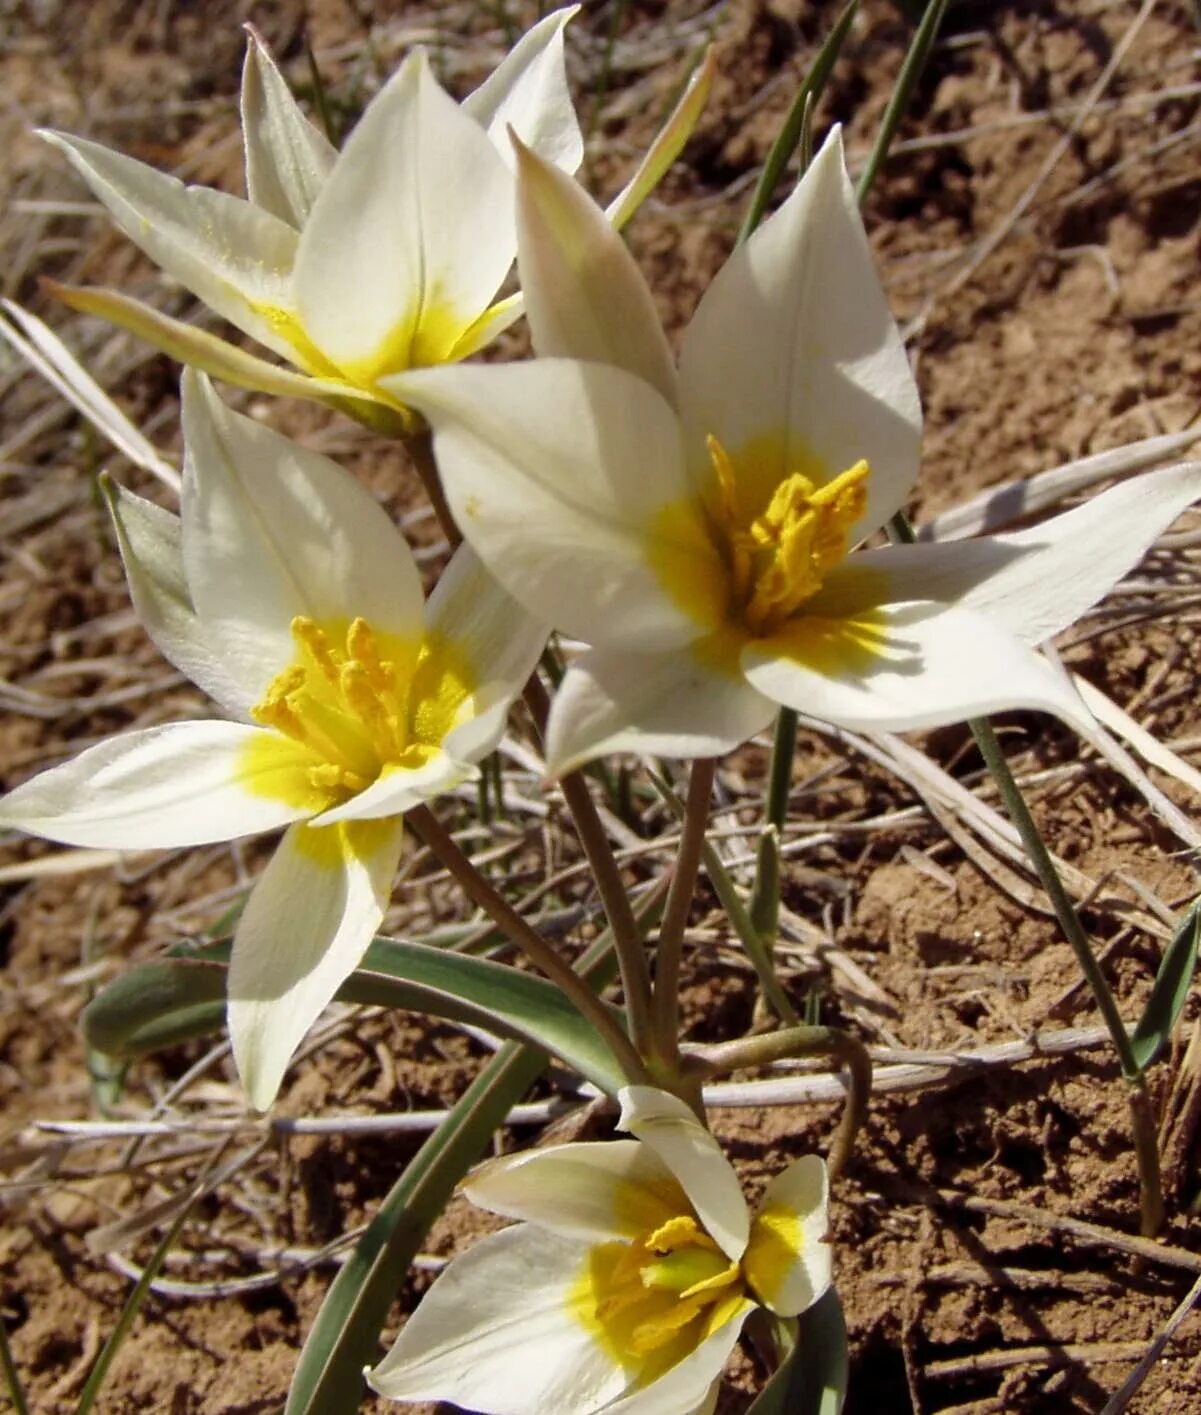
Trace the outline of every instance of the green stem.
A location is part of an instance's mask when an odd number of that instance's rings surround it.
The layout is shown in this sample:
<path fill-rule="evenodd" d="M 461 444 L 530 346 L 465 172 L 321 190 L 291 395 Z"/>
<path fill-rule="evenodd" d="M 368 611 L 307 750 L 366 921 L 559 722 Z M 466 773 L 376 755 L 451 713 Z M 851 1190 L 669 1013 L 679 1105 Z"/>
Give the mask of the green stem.
<path fill-rule="evenodd" d="M 837 1177 L 849 1158 L 856 1137 L 866 1118 L 872 1083 L 872 1063 L 866 1048 L 857 1038 L 836 1028 L 800 1026 L 768 1034 L 743 1038 L 709 1047 L 689 1055 L 688 1062 L 702 1065 L 705 1079 L 737 1069 L 762 1066 L 776 1061 L 815 1055 L 832 1056 L 846 1066 L 848 1076 L 847 1100 L 839 1126 L 831 1145 L 828 1169 L 831 1178 Z"/>
<path fill-rule="evenodd" d="M 1128 1090 L 1134 1147 L 1140 1180 L 1141 1228 L 1144 1236 L 1153 1236 L 1163 1226 L 1164 1208 L 1156 1126 L 1145 1081 L 1115 999 L 1094 954 L 1086 931 L 1060 876 L 1053 859 L 1013 775 L 988 718 L 969 719 L 969 726 L 987 767 L 995 781 L 1027 853 L 1049 899 L 1062 932 L 1071 947 L 1111 1037 Z M 912 544 L 917 537 L 905 513 L 899 510 L 890 520 L 888 528 L 892 540 Z"/>
<path fill-rule="evenodd" d="M 574 771 L 561 778 L 559 783 L 605 910 L 619 964 L 624 1001 L 634 1046 L 638 1054 L 646 1058 L 654 1053 L 655 1036 L 651 1011 L 651 979 L 643 944 L 643 937 L 601 819 L 582 772 Z M 535 676 L 527 685 L 524 697 L 539 730 L 543 734 L 550 704 L 544 687 Z"/>
<path fill-rule="evenodd" d="M 934 42 L 949 0 L 931 0 L 915 33 L 883 117 L 871 152 L 857 184 L 856 195 L 860 206 L 864 203 L 887 156 L 898 126 L 907 108 L 913 90 L 922 72 Z"/>
<path fill-rule="evenodd" d="M 7 1329 L 2 1313 L 0 1313 L 0 1370 L 3 1374 L 13 1406 L 14 1415 L 29 1415 L 29 1408 L 26 1400 L 23 1386 L 9 1345 Z"/>
<path fill-rule="evenodd" d="M 792 708 L 782 707 L 777 718 L 769 774 L 767 806 L 767 822 L 780 830 L 786 823 L 791 790 L 792 767 L 797 735 L 797 713 Z"/>
<path fill-rule="evenodd" d="M 683 940 L 708 826 L 709 808 L 717 761 L 710 757 L 695 759 L 691 770 L 681 838 L 657 945 L 653 1001 L 656 1056 L 669 1070 L 674 1070 L 679 1060 L 679 992 Z"/>
<path fill-rule="evenodd" d="M 409 811 L 405 818 L 416 834 L 476 905 L 483 910 L 536 967 L 558 987 L 604 1039 L 629 1079 L 644 1084 L 650 1079 L 646 1068 L 612 1013 L 586 985 L 571 967 L 503 898 L 476 868 L 426 806 L 420 806 Z"/>
<path fill-rule="evenodd" d="M 403 438 L 403 442 L 411 461 L 421 480 L 437 519 L 452 548 L 456 548 L 462 542 L 462 537 L 453 519 L 445 495 L 433 451 L 432 432 L 428 425 L 423 424 L 420 429 Z"/>

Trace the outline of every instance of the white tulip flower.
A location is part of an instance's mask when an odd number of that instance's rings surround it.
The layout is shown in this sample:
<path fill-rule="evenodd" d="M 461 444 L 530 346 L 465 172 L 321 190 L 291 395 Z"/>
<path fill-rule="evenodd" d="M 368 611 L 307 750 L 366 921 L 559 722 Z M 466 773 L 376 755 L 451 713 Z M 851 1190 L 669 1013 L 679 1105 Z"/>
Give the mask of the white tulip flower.
<path fill-rule="evenodd" d="M 113 492 L 112 510 L 136 608 L 159 649 L 237 721 L 195 721 L 150 727 L 113 738 L 30 780 L 0 799 L 0 824 L 70 845 L 138 850 L 197 845 L 288 827 L 235 926 L 228 983 L 228 1017 L 236 1064 L 253 1106 L 267 1108 L 297 1043 L 363 955 L 382 920 L 400 855 L 402 812 L 468 779 L 502 736 L 509 703 L 520 692 L 545 642 L 545 630 L 511 602 L 466 547 L 457 552 L 427 603 L 408 544 L 375 499 L 339 466 L 224 406 L 201 375 L 186 372 L 182 415 L 186 448 L 181 519 L 125 491 Z"/>
<path fill-rule="evenodd" d="M 482 1240 L 448 1265 L 405 1325 L 394 1347 L 367 1378 L 378 1393 L 401 1400 L 445 1400 L 486 1415 L 684 1415 L 711 1410 L 719 1378 L 748 1315 L 759 1305 L 782 1317 L 797 1316 L 824 1294 L 831 1282 L 826 1166 L 817 1155 L 798 1159 L 768 1184 L 754 1217 L 749 1212 L 736 1175 L 717 1142 L 682 1101 L 653 1087 L 623 1088 L 620 1126 L 635 1139 L 577 1143 L 520 1153 L 487 1163 L 465 1181 L 463 1192 L 479 1207 L 522 1221 Z"/>
<path fill-rule="evenodd" d="M 919 466 L 920 406 L 904 349 L 876 273 L 835 130 L 787 201 L 730 258 L 705 294 L 684 336 L 677 371 L 644 281 L 627 251 L 577 184 L 519 146 L 519 268 L 537 359 L 522 365 L 416 371 L 383 382 L 429 420 L 449 504 L 464 535 L 512 595 L 531 609 L 550 606 L 555 627 L 593 646 L 572 664 L 553 705 L 547 763 L 558 774 L 606 752 L 629 750 L 680 756 L 718 755 L 765 728 L 780 705 L 856 730 L 913 730 L 1020 706 L 1088 722 L 1081 701 L 1034 648 L 1100 599 L 1201 489 L 1201 467 L 1191 463 L 1140 477 L 1033 529 L 957 543 L 858 548 L 905 502 Z"/>
<path fill-rule="evenodd" d="M 423 51 L 413 51 L 368 106 L 340 154 L 304 116 L 267 50 L 251 30 L 243 75 L 242 108 L 248 201 L 204 187 L 193 187 L 91 141 L 47 130 L 42 136 L 61 149 L 122 230 L 160 266 L 232 324 L 304 372 L 301 377 L 111 291 L 57 289 L 68 302 L 131 328 L 182 361 L 244 386 L 338 403 L 366 419 L 385 420 L 396 404 L 378 389 L 382 374 L 464 358 L 487 344 L 521 312 L 516 299 L 495 299 L 515 255 L 511 128 L 547 158 L 573 171 L 582 159 L 583 141 L 566 82 L 562 31 L 578 6 L 555 11 L 530 30 L 485 83 L 460 106 L 437 84 Z"/>

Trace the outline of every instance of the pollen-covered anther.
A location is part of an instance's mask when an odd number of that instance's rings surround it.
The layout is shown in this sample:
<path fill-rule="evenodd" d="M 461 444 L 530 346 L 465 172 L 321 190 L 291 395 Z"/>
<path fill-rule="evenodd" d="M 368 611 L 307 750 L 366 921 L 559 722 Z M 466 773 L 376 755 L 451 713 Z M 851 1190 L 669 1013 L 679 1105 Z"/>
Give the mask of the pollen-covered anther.
<path fill-rule="evenodd" d="M 709 435 L 708 448 L 720 495 L 720 525 L 718 529 L 730 575 L 731 609 L 756 636 L 774 633 L 808 600 L 820 591 L 825 575 L 842 561 L 849 549 L 849 533 L 866 511 L 869 464 L 863 459 L 822 486 L 799 471 L 785 476 L 776 486 L 767 505 L 754 517 L 739 508 L 737 465 L 715 437 Z"/>

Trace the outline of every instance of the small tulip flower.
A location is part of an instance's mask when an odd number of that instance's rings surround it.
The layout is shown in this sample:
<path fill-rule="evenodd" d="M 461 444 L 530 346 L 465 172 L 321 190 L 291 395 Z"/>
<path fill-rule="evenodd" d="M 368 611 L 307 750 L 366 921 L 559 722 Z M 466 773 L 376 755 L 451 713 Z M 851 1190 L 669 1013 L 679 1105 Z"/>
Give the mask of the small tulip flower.
<path fill-rule="evenodd" d="M 42 135 L 63 152 L 123 231 L 159 265 L 224 318 L 303 373 L 296 375 L 112 291 L 57 289 L 71 304 L 125 325 L 179 359 L 241 385 L 337 403 L 367 421 L 385 422 L 397 409 L 377 381 L 388 372 L 465 358 L 489 342 L 521 312 L 516 300 L 495 298 L 515 255 L 511 127 L 549 159 L 575 170 L 584 146 L 565 78 L 563 31 L 575 8 L 550 14 L 525 35 L 489 79 L 460 106 L 439 87 L 423 51 L 413 51 L 370 104 L 340 154 L 302 114 L 265 46 L 251 30 L 243 75 L 242 104 L 248 200 L 180 181 L 91 141 L 48 130 Z"/>
<path fill-rule="evenodd" d="M 270 1105 L 295 1046 L 362 956 L 382 921 L 399 858 L 403 812 L 469 779 L 502 736 L 509 704 L 525 683 L 545 640 L 545 630 L 497 587 L 468 548 L 457 552 L 427 603 L 409 546 L 377 502 L 336 464 L 227 409 L 200 374 L 184 378 L 183 421 L 186 447 L 182 519 L 125 491 L 111 492 L 112 511 L 136 609 L 162 652 L 235 718 L 155 726 L 112 738 L 0 797 L 0 824 L 76 846 L 139 850 L 206 844 L 288 827 L 276 853 L 256 883 L 235 929 L 228 983 L 228 1017 L 235 1059 L 250 1101 L 261 1110 Z"/>
<path fill-rule="evenodd" d="M 910 494 L 918 471 L 921 418 L 917 390 L 874 266 L 835 130 L 789 198 L 731 257 L 706 292 L 683 338 L 677 370 L 642 275 L 582 188 L 519 147 L 519 267 L 537 358 L 523 365 L 415 371 L 383 382 L 429 420 L 448 501 L 464 536 L 510 592 L 528 607 L 551 606 L 555 627 L 592 646 L 572 663 L 554 703 L 547 742 L 548 766 L 559 774 L 603 753 L 625 750 L 680 756 L 718 755 L 765 728 L 781 705 L 853 730 L 916 730 L 1019 706 L 1049 711 L 1071 722 L 1089 721 L 1080 700 L 1034 648 L 1098 601 L 1201 490 L 1201 467 L 1194 462 L 1143 476 L 1033 529 L 961 542 L 864 547 Z"/>
<path fill-rule="evenodd" d="M 795 1317 L 818 1299 L 831 1284 L 825 1165 L 816 1155 L 800 1158 L 770 1182 L 754 1215 L 749 1212 L 736 1175 L 716 1141 L 682 1101 L 649 1086 L 622 1089 L 620 1127 L 634 1139 L 567 1145 L 508 1156 L 484 1165 L 462 1185 L 473 1204 L 521 1222 L 483 1239 L 447 1266 L 368 1381 L 380 1394 L 400 1400 L 444 1400 L 487 1415 L 681 1415 L 711 1409 L 717 1382 L 748 1315 L 759 1305 L 782 1317 Z"/>

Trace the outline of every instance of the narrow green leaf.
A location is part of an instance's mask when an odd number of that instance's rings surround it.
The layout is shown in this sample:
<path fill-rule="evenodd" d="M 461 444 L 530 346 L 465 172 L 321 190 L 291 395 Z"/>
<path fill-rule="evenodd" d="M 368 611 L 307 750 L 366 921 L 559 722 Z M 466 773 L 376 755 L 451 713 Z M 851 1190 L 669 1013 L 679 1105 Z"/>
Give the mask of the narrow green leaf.
<path fill-rule="evenodd" d="M 358 967 L 336 994 L 340 1001 L 417 1011 L 485 1028 L 508 1038 L 530 1042 L 559 1057 L 574 1070 L 612 1095 L 624 1082 L 624 1074 L 604 1042 L 557 988 L 547 980 L 502 964 L 409 941 L 376 938 Z M 83 1031 L 90 1047 L 110 1055 L 127 1057 L 221 1030 L 224 1023 L 225 971 L 231 945 L 221 941 L 189 949 L 186 954 L 137 966 L 106 987 L 83 1012 Z"/>
<path fill-rule="evenodd" d="M 14 1415 L 30 1415 L 23 1385 L 10 1349 L 6 1324 L 2 1313 L 0 1313 L 0 1371 L 4 1376 L 5 1382 L 13 1408 Z"/>
<path fill-rule="evenodd" d="M 491 1134 L 544 1068 L 546 1057 L 532 1048 L 508 1042 L 492 1059 L 413 1158 L 390 1191 L 351 1256 L 335 1278 L 301 1352 L 285 1408 L 285 1415 L 345 1415 L 357 1409 L 364 1390 L 363 1368 L 379 1360 L 378 1337 L 410 1263 L 455 1186 L 485 1148 Z"/>
<path fill-rule="evenodd" d="M 947 8 L 948 0 L 931 0 L 917 28 L 883 117 L 870 155 L 857 184 L 856 196 L 861 207 L 868 196 L 880 168 L 888 155 L 894 136 L 925 66 Z"/>
<path fill-rule="evenodd" d="M 1197 899 L 1185 914 L 1163 956 L 1152 991 L 1131 1038 L 1131 1048 L 1140 1073 L 1146 1070 L 1167 1044 L 1189 994 L 1196 967 L 1201 928 L 1201 899 Z"/>
<path fill-rule="evenodd" d="M 750 1408 L 748 1415 L 840 1415 L 846 1395 L 848 1370 L 847 1330 L 840 1301 L 835 1290 L 831 1287 L 818 1301 L 799 1317 L 796 1344 Z"/>
<path fill-rule="evenodd" d="M 760 222 L 788 163 L 800 143 L 805 130 L 806 109 L 817 102 L 821 95 L 855 17 L 858 0 L 850 0 L 842 12 L 802 81 L 778 135 L 769 151 L 737 239 L 738 245 L 746 240 Z"/>

